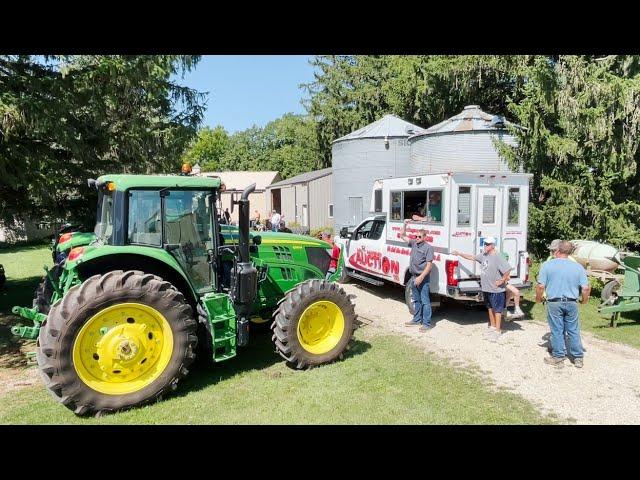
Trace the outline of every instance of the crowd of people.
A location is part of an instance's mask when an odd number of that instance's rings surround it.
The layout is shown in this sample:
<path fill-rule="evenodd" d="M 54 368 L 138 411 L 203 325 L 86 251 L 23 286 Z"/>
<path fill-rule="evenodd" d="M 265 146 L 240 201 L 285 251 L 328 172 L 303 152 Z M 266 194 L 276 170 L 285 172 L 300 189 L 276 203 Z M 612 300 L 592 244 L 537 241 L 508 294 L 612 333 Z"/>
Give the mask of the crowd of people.
<path fill-rule="evenodd" d="M 542 264 L 537 280 L 536 291 L 536 302 L 546 304 L 547 319 L 550 330 L 550 339 L 549 356 L 544 359 L 545 363 L 561 368 L 568 356 L 577 368 L 583 368 L 584 351 L 580 338 L 580 331 L 578 303 L 587 304 L 590 294 L 590 288 L 585 269 L 570 256 L 574 248 L 572 242 L 556 239 L 549 245 L 550 257 Z M 486 339 L 492 342 L 500 343 L 502 332 L 502 319 L 506 312 L 507 319 L 524 317 L 524 313 L 520 307 L 520 295 L 518 289 L 509 284 L 512 267 L 504 256 L 497 251 L 495 237 L 484 237 L 483 242 L 483 252 L 477 255 L 456 251 L 451 254 L 480 264 L 480 284 L 488 316 Z M 429 282 L 434 252 L 433 247 L 426 242 L 424 232 L 419 230 L 413 239 L 406 235 L 406 224 L 411 220 L 406 220 L 401 231 L 401 236 L 410 246 L 410 272 L 412 276 L 412 295 L 415 313 L 413 319 L 405 324 L 409 326 L 419 326 L 419 331 L 426 332 L 433 328 L 431 307 L 429 295 Z M 514 313 L 506 311 L 510 301 L 514 303 Z"/>

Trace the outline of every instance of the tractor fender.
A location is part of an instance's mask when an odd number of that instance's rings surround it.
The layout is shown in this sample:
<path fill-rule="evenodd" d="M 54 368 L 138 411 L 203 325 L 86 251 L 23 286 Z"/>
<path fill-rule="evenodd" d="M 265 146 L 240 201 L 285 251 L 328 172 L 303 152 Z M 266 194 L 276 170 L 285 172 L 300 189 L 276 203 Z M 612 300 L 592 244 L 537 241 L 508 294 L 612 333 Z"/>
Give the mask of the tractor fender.
<path fill-rule="evenodd" d="M 102 274 L 114 270 L 137 270 L 156 275 L 171 283 L 180 291 L 195 310 L 199 297 L 177 261 L 169 252 L 157 248 L 138 246 L 102 246 L 88 251 L 74 262 L 67 262 L 65 268 L 70 269 L 75 268 L 82 281 L 96 274 Z"/>

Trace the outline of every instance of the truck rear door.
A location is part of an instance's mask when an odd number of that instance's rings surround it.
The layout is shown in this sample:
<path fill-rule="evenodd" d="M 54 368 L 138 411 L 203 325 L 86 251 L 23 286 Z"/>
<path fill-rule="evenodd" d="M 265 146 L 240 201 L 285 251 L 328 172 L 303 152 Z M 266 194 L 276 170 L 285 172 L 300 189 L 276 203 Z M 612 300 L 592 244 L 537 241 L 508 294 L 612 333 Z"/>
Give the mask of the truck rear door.
<path fill-rule="evenodd" d="M 502 228 L 503 224 L 502 211 L 502 187 L 494 186 L 478 186 L 477 230 L 477 239 L 476 243 L 475 254 L 481 253 L 484 245 L 484 238 L 491 236 L 495 237 L 498 242 L 496 246 L 498 251 L 502 250 Z"/>

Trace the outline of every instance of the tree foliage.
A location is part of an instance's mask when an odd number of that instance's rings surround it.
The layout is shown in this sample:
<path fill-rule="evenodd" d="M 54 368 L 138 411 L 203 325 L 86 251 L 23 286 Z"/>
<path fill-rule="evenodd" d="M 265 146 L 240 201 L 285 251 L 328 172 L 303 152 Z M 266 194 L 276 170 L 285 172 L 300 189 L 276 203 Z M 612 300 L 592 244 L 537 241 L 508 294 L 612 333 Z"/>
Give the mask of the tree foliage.
<path fill-rule="evenodd" d="M 553 238 L 583 238 L 604 241 L 620 248 L 640 248 L 640 173 L 638 169 L 638 140 L 640 132 L 640 82 L 638 57 L 614 56 L 599 58 L 588 56 L 562 56 L 557 58 L 537 57 L 520 70 L 523 80 L 519 88 L 520 101 L 509 103 L 509 111 L 525 129 L 514 131 L 519 141 L 519 147 L 505 153 L 513 165 L 521 163 L 526 171 L 534 174 L 530 210 L 531 237 L 534 250 L 541 253 L 546 242 Z"/>
<path fill-rule="evenodd" d="M 199 130 L 196 138 L 193 139 L 183 156 L 183 162 L 187 162 L 193 165 L 199 164 L 203 171 L 215 171 L 220 170 L 220 166 L 221 158 L 227 149 L 229 144 L 229 136 L 225 129 L 220 125 L 212 129 L 209 127 L 205 127 Z"/>
<path fill-rule="evenodd" d="M 109 56 L 93 55 L 37 57 L 25 55 L 0 55 L 0 219 L 8 224 L 26 217 L 41 219 L 65 219 L 91 216 L 89 197 L 95 194 L 86 188 L 86 179 L 106 173 L 164 173 L 178 170 L 181 152 L 195 133 L 203 112 L 203 95 L 175 82 L 173 76 L 194 67 L 200 57 L 186 56 Z"/>
<path fill-rule="evenodd" d="M 286 114 L 262 127 L 255 126 L 228 136 L 223 145 L 221 133 L 217 136 L 210 132 L 216 132 L 220 127 L 212 131 L 204 129 L 199 132 L 198 138 L 186 152 L 183 158 L 190 159 L 207 159 L 208 163 L 202 162 L 203 170 L 216 171 L 250 171 L 265 170 L 278 171 L 284 179 L 318 168 L 320 161 L 315 125 L 309 117 L 300 115 Z"/>

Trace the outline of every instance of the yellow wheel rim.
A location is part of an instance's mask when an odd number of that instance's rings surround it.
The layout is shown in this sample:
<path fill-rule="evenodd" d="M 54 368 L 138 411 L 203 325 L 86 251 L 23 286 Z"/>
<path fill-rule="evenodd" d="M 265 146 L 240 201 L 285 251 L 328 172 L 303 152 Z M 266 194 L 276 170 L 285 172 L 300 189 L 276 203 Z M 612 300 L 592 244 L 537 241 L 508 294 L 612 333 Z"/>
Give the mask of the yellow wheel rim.
<path fill-rule="evenodd" d="M 313 303 L 305 309 L 299 320 L 297 328 L 297 335 L 301 346 L 307 351 L 314 354 L 323 354 L 332 350 L 338 343 L 343 335 L 345 326 L 344 316 L 340 308 L 334 303 L 330 301 L 319 301 Z"/>
<path fill-rule="evenodd" d="M 73 345 L 73 362 L 77 375 L 87 386 L 101 393 L 113 395 L 122 395 L 139 391 L 152 383 L 163 373 L 170 361 L 173 350 L 173 335 L 169 323 L 159 311 L 146 305 L 137 303 L 124 303 L 106 308 L 89 319 L 79 331 Z"/>

